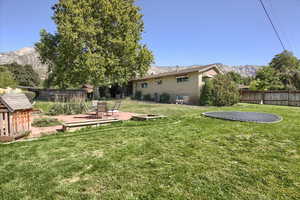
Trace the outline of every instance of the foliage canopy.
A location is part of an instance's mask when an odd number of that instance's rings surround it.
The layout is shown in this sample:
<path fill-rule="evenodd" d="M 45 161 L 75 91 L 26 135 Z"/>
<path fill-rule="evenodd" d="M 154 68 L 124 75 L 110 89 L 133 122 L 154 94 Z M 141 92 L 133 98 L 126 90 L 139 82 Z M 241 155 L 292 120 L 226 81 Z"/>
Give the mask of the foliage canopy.
<path fill-rule="evenodd" d="M 241 76 L 239 73 L 232 71 L 231 71 L 226 74 L 236 83 L 242 85 L 249 85 L 250 83 L 253 79 L 254 78 L 250 76 L 246 77 Z"/>
<path fill-rule="evenodd" d="M 134 0 L 65 0 L 61 0 L 53 6 L 54 14 L 53 19 L 57 26 L 57 33 L 54 34 L 48 33 L 44 30 L 41 31 L 41 40 L 36 44 L 36 48 L 40 54 L 41 61 L 49 65 L 49 72 L 48 85 L 54 85 L 63 88 L 80 85 L 87 82 L 96 85 L 101 85 L 124 84 L 138 75 L 144 75 L 147 71 L 153 61 L 153 56 L 151 51 L 144 45 L 140 44 L 144 29 L 144 25 L 139 7 L 134 4 Z"/>
<path fill-rule="evenodd" d="M 240 99 L 238 85 L 232 79 L 230 75 L 226 74 L 218 74 L 211 80 L 207 80 L 205 84 L 201 93 L 200 100 L 200 105 L 226 106 L 230 106 L 235 104 L 239 102 L 239 97 Z"/>
<path fill-rule="evenodd" d="M 213 104 L 213 84 L 212 80 L 207 80 L 206 79 L 205 84 L 202 89 L 200 99 L 200 105 L 203 106 L 212 106 Z"/>
<path fill-rule="evenodd" d="M 41 81 L 37 72 L 34 71 L 32 66 L 30 65 L 25 65 L 23 66 L 16 63 L 11 63 L 13 64 L 10 64 L 2 65 L 7 68 L 8 71 L 10 71 L 13 77 L 19 85 L 24 86 L 30 86 L 32 87 L 39 86 L 39 85 Z"/>
<path fill-rule="evenodd" d="M 292 89 L 300 89 L 300 62 L 297 57 L 294 56 L 292 52 L 284 51 L 273 58 L 269 65 L 270 66 L 265 67 L 258 71 L 256 76 L 256 80 L 251 82 L 250 89 L 255 90 L 269 90 Z"/>
<path fill-rule="evenodd" d="M 0 66 L 0 88 L 5 88 L 9 87 L 14 88 L 17 86 L 17 83 L 13 77 L 13 74 L 9 71 L 8 70 L 6 67 Z"/>

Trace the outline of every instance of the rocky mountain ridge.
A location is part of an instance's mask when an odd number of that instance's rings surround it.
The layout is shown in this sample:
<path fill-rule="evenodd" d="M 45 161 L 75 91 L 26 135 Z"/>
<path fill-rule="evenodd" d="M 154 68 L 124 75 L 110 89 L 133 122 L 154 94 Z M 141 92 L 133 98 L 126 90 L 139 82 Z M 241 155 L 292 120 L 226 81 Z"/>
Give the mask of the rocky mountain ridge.
<path fill-rule="evenodd" d="M 15 62 L 21 65 L 24 65 L 28 64 L 33 66 L 33 68 L 40 76 L 43 80 L 46 76 L 47 72 L 47 65 L 42 64 L 39 59 L 39 55 L 37 51 L 32 47 L 26 47 L 19 50 L 10 52 L 0 53 L 0 65 L 3 64 L 9 64 Z M 231 71 L 235 71 L 243 76 L 254 76 L 256 75 L 256 71 L 261 67 L 253 65 L 237 66 L 232 66 L 222 65 L 223 70 L 227 72 Z M 172 71 L 179 69 L 182 69 L 187 68 L 192 66 L 152 66 L 149 71 L 148 73 L 151 74 L 155 74 Z"/>
<path fill-rule="evenodd" d="M 19 50 L 2 53 L 0 53 L 0 65 L 3 64 L 9 64 L 15 62 L 18 64 L 23 65 L 32 65 L 33 69 L 39 74 L 42 79 L 43 79 L 46 77 L 47 69 L 47 65 L 42 64 L 39 59 L 39 55 L 35 49 L 33 48 L 35 47 L 26 47 Z"/>

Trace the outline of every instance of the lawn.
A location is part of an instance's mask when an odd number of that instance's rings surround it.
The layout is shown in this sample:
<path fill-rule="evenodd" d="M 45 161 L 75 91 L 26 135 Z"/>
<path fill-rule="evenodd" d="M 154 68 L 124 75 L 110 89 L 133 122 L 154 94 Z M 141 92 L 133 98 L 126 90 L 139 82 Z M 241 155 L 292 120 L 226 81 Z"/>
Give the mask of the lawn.
<path fill-rule="evenodd" d="M 136 122 L 130 121 L 102 127 L 43 137 L 39 140 L 34 141 L 0 145 L 0 199 L 131 199 L 236 199 L 275 200 L 300 199 L 300 108 L 292 107 L 241 104 L 231 107 L 224 108 L 153 104 L 131 101 L 125 101 L 121 110 L 142 113 L 164 114 L 170 117 L 165 119 L 145 122 Z M 203 117 L 201 112 L 217 110 L 259 111 L 273 113 L 283 116 L 283 122 L 272 124 L 262 124 L 225 121 Z"/>

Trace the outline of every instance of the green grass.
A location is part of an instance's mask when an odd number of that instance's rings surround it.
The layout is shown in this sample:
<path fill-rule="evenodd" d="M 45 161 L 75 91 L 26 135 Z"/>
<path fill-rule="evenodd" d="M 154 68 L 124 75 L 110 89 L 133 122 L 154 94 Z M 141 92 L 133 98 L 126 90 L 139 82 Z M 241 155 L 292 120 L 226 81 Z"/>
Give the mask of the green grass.
<path fill-rule="evenodd" d="M 61 125 L 61 122 L 58 120 L 54 118 L 50 118 L 46 117 L 48 118 L 42 117 L 44 118 L 37 118 L 33 120 L 32 126 L 37 127 L 49 127 L 54 126 Z"/>
<path fill-rule="evenodd" d="M 242 104 L 232 107 L 219 108 L 213 107 L 193 107 L 177 105 L 150 104 L 131 101 L 125 101 L 120 110 L 135 112 L 163 114 L 170 117 L 161 120 L 142 122 L 131 121 L 92 129 L 86 129 L 75 132 L 47 136 L 35 141 L 0 145 L 0 196 L 4 199 L 130 199 L 243 199 L 279 200 L 300 199 L 300 108 Z M 203 117 L 202 111 L 231 110 L 269 112 L 283 116 L 283 122 L 272 124 L 262 124 L 225 121 Z"/>

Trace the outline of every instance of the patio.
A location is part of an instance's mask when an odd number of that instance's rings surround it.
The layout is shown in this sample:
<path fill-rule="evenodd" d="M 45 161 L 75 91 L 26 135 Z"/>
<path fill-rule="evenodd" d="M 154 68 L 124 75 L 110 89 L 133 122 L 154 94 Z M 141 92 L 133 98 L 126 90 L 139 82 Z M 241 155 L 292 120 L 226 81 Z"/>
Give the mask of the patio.
<path fill-rule="evenodd" d="M 90 120 L 94 120 L 98 119 L 95 112 L 92 112 L 87 114 L 69 115 L 61 115 L 50 117 L 56 119 L 62 122 L 62 123 L 83 122 Z M 32 131 L 30 135 L 26 138 L 33 138 L 40 137 L 44 135 L 50 135 L 62 130 L 62 125 L 58 125 L 60 126 L 42 127 L 32 127 Z M 114 115 L 105 115 L 100 119 L 107 120 L 112 119 L 116 119 L 124 121 L 129 120 L 135 115 L 137 115 L 135 113 L 127 112 L 121 112 L 121 111 L 117 113 L 114 113 Z M 50 116 L 42 115 L 33 115 L 33 120 L 36 119 L 46 117 L 50 118 L 48 117 Z M 81 128 L 76 128 L 79 129 Z"/>

